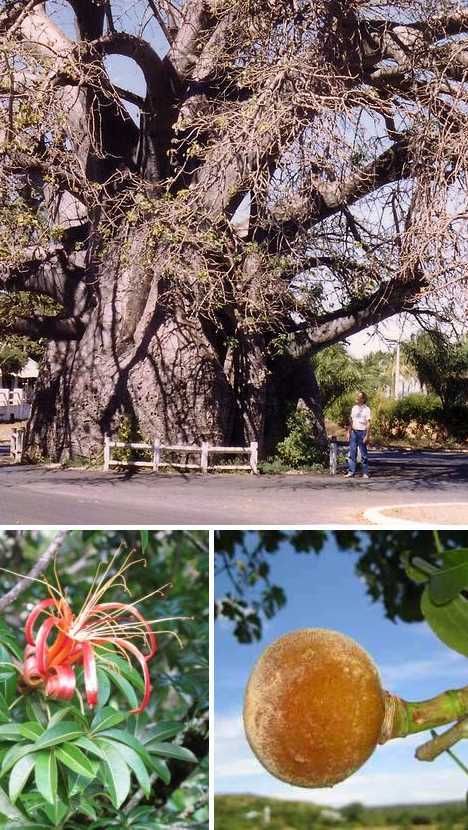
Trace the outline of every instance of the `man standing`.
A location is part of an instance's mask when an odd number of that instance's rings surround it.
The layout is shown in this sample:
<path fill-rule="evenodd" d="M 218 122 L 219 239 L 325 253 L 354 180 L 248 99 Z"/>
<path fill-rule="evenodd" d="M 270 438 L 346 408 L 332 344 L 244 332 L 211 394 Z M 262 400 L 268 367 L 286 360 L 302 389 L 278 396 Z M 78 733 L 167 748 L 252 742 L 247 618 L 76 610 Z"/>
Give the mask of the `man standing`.
<path fill-rule="evenodd" d="M 350 421 L 350 425 L 348 434 L 349 446 L 349 469 L 345 477 L 354 477 L 356 471 L 357 453 L 359 448 L 363 470 L 363 478 L 368 480 L 368 442 L 370 429 L 371 411 L 367 403 L 367 395 L 361 391 L 356 394 L 356 404 L 352 407 Z"/>

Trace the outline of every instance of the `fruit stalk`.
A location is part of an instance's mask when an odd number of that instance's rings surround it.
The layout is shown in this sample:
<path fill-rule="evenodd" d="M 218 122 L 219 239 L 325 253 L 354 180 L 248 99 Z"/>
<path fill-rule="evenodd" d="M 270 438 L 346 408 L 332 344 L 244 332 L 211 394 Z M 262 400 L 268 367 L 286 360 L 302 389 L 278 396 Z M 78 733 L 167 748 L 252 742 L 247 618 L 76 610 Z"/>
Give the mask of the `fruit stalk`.
<path fill-rule="evenodd" d="M 458 721 L 468 716 L 468 686 L 459 689 L 446 691 L 433 698 L 419 702 L 408 702 L 389 692 L 385 692 L 385 714 L 379 741 L 382 744 L 392 739 L 406 736 Z"/>

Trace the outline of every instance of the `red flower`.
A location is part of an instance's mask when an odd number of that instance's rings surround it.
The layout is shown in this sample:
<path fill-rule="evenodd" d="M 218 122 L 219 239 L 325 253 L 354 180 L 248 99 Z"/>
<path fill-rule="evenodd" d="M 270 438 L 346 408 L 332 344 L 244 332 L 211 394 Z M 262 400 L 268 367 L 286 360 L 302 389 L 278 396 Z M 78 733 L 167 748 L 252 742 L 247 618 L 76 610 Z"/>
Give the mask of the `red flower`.
<path fill-rule="evenodd" d="M 125 657 L 130 662 L 131 656 L 139 663 L 144 679 L 144 693 L 140 704 L 132 713 L 142 712 L 150 702 L 151 686 L 148 663 L 157 652 L 157 640 L 150 624 L 135 607 L 135 603 L 99 602 L 104 593 L 122 576 L 121 583 L 126 590 L 123 573 L 136 562 L 129 562 L 128 556 L 123 566 L 113 577 L 107 576 L 114 561 L 115 556 L 99 578 L 99 570 L 82 608 L 75 617 L 58 581 L 58 589 L 47 586 L 58 596 L 40 601 L 30 613 L 25 624 L 26 645 L 22 674 L 25 683 L 31 687 L 44 685 L 46 695 L 56 699 L 71 700 L 76 690 L 75 665 L 83 664 L 84 682 L 88 706 L 93 707 L 97 704 L 98 690 L 96 659 L 106 660 L 105 652 L 106 646 L 111 646 Z M 45 613 L 46 617 L 35 634 L 35 622 Z M 141 640 L 146 653 L 134 644 L 134 639 Z"/>

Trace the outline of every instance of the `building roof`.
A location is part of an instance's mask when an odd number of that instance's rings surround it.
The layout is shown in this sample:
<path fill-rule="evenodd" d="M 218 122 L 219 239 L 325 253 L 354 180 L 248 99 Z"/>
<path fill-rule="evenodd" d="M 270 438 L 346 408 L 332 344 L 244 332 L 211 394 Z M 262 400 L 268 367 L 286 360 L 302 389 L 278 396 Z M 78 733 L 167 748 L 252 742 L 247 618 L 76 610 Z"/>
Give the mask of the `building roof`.
<path fill-rule="evenodd" d="M 27 362 L 23 368 L 19 372 L 15 372 L 11 373 L 15 376 L 25 379 L 32 378 L 37 378 L 39 373 L 39 366 L 37 362 L 30 358 L 28 358 Z"/>

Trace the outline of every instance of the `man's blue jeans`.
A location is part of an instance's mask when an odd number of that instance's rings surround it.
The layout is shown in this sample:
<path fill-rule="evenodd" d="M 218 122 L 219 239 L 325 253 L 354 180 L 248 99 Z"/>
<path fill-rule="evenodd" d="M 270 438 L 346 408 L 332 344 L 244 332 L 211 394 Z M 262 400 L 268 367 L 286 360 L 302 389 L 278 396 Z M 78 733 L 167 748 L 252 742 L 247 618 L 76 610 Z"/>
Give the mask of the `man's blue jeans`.
<path fill-rule="evenodd" d="M 364 443 L 364 438 L 366 434 L 366 430 L 356 430 L 351 430 L 349 452 L 349 471 L 354 475 L 356 472 L 357 452 L 359 447 L 360 450 L 362 463 L 363 473 L 368 475 L 368 451 L 367 444 Z"/>

